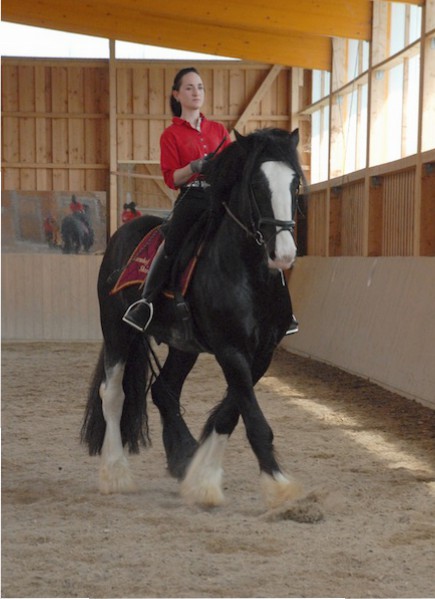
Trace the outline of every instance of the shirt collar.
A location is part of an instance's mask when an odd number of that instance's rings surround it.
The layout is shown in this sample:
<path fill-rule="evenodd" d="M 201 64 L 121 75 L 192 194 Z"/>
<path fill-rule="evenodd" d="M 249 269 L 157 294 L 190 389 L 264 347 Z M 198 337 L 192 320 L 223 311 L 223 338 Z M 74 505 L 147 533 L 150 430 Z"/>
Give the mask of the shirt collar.
<path fill-rule="evenodd" d="M 174 116 L 172 120 L 173 124 L 180 126 L 186 126 L 194 130 L 196 130 L 195 128 L 191 126 L 189 122 L 179 117 Z M 200 112 L 201 124 L 205 121 L 207 120 L 205 116 L 201 113 Z"/>

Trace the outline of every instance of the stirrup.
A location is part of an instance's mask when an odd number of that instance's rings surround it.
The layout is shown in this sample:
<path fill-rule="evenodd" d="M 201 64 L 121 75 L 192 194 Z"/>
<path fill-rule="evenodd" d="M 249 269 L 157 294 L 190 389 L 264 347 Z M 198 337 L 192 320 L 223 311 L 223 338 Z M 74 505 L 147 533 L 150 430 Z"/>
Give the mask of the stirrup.
<path fill-rule="evenodd" d="M 293 316 L 289 327 L 285 334 L 285 336 L 288 336 L 297 333 L 299 330 L 299 324 L 295 317 Z"/>
<path fill-rule="evenodd" d="M 153 304 L 142 297 L 141 299 L 133 303 L 129 307 L 122 318 L 123 321 L 140 332 L 144 332 L 149 325 L 153 317 Z M 145 305 L 149 310 L 149 316 L 145 325 L 140 325 L 134 318 L 134 314 L 131 312 L 140 305 Z"/>

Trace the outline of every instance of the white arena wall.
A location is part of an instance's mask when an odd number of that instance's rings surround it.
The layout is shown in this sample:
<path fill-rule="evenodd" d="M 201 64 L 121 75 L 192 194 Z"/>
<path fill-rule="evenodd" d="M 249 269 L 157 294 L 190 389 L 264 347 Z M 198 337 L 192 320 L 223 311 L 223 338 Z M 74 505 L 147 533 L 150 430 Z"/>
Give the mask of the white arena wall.
<path fill-rule="evenodd" d="M 336 258 L 304 257 L 298 259 L 292 272 L 290 282 L 294 310 L 300 323 L 300 332 L 284 340 L 282 345 L 288 350 L 336 366 L 435 409 L 435 257 L 398 257 L 366 258 L 344 257 Z"/>
<path fill-rule="evenodd" d="M 45 341 L 94 341 L 102 339 L 100 328 L 97 292 L 97 279 L 102 257 L 94 255 L 20 254 L 10 254 L 2 255 L 2 340 Z"/>
<path fill-rule="evenodd" d="M 435 409 L 435 258 L 332 258 L 304 257 L 298 259 L 291 275 L 290 284 L 295 312 L 300 323 L 300 333 L 284 340 L 282 344 L 285 349 L 333 365 L 374 382 Z M 73 256 L 38 254 L 2 254 L 2 341 L 101 341 L 96 285 L 101 256 Z"/>

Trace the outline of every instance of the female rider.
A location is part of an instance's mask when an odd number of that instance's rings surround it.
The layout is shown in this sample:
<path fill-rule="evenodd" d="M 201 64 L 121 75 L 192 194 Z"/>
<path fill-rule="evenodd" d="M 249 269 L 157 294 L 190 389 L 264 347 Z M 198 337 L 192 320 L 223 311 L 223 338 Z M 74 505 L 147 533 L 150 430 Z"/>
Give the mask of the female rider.
<path fill-rule="evenodd" d="M 172 124 L 161 134 L 160 145 L 161 153 L 160 164 L 165 183 L 172 189 L 180 190 L 168 227 L 165 232 L 165 240 L 160 247 L 149 272 L 141 299 L 130 306 L 123 317 L 125 322 L 140 331 L 145 331 L 153 317 L 153 302 L 165 283 L 175 256 L 185 236 L 201 215 L 210 208 L 209 196 L 206 191 L 207 185 L 201 177 L 201 173 L 206 157 L 222 149 L 231 143 L 228 132 L 222 124 L 207 119 L 200 111 L 204 101 L 204 84 L 197 70 L 192 67 L 180 70 L 175 77 L 170 98 L 170 104 L 173 115 Z"/>

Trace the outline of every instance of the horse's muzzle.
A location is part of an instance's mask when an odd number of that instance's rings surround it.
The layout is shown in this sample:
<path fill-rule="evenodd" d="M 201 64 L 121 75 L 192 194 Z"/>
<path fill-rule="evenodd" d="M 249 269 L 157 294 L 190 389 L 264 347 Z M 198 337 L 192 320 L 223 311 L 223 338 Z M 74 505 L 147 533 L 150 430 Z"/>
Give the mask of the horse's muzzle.
<path fill-rule="evenodd" d="M 275 244 L 274 251 L 269 254 L 269 268 L 283 270 L 291 268 L 296 259 L 297 251 L 296 245 L 292 234 L 288 231 L 282 231 L 275 239 Z"/>
<path fill-rule="evenodd" d="M 295 258 L 281 259 L 273 259 L 269 257 L 268 264 L 269 268 L 273 270 L 286 270 L 290 269 L 293 265 L 295 261 Z"/>

